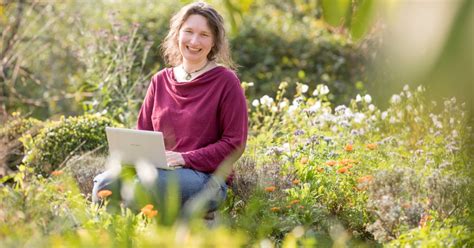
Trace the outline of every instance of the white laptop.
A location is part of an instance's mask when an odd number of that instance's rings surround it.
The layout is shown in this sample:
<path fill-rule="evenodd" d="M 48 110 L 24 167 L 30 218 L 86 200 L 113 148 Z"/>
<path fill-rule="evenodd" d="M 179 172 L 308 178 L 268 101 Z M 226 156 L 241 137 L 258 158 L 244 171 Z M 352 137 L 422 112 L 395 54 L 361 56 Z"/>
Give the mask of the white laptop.
<path fill-rule="evenodd" d="M 141 161 L 149 163 L 158 168 L 167 169 L 173 169 L 172 167 L 168 167 L 166 157 L 163 136 L 162 132 L 149 131 L 120 128 L 106 127 L 106 132 L 109 149 L 109 154 L 112 156 L 118 156 L 122 165 L 136 165 L 137 162 Z"/>

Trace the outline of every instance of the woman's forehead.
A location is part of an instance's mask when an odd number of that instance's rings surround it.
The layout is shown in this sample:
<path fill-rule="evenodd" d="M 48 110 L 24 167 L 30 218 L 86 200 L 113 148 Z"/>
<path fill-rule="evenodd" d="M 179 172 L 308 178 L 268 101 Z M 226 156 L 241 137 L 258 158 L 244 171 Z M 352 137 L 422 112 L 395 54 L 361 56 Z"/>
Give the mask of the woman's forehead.
<path fill-rule="evenodd" d="M 197 14 L 192 14 L 194 15 L 190 15 L 184 22 L 181 28 L 187 28 L 198 29 L 202 31 L 206 31 L 211 32 L 211 30 L 209 26 L 207 18 L 204 17 L 204 16 Z"/>

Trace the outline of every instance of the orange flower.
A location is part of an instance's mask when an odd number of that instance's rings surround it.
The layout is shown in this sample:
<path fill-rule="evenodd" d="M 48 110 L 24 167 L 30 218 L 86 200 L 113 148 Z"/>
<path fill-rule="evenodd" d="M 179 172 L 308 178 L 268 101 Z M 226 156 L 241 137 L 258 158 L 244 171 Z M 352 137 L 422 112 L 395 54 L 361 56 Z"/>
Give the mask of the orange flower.
<path fill-rule="evenodd" d="M 333 160 L 330 160 L 325 163 L 325 164 L 329 166 L 333 166 L 337 164 L 337 162 Z"/>
<path fill-rule="evenodd" d="M 102 190 L 98 192 L 97 195 L 99 198 L 104 199 L 110 196 L 111 194 L 112 196 L 112 191 L 108 190 Z"/>
<path fill-rule="evenodd" d="M 280 207 L 272 207 L 270 210 L 273 212 L 279 212 L 280 211 Z"/>
<path fill-rule="evenodd" d="M 353 151 L 353 145 L 351 144 L 347 144 L 344 148 L 345 151 L 349 152 Z"/>
<path fill-rule="evenodd" d="M 409 209 L 411 206 L 411 204 L 407 203 L 405 203 L 401 206 L 405 209 Z"/>
<path fill-rule="evenodd" d="M 310 160 L 306 157 L 302 157 L 300 162 L 303 164 L 307 164 L 309 161 Z"/>
<path fill-rule="evenodd" d="M 293 200 L 289 203 L 292 205 L 300 203 L 300 200 L 295 200 L 297 199 Z"/>
<path fill-rule="evenodd" d="M 293 185 L 296 185 L 300 184 L 300 180 L 298 179 L 294 179 L 292 182 Z"/>
<path fill-rule="evenodd" d="M 146 216 L 149 218 L 152 218 L 158 214 L 158 211 L 157 210 L 153 210 L 154 206 L 151 204 L 147 204 L 146 206 L 141 209 L 141 212 Z"/>
<path fill-rule="evenodd" d="M 366 147 L 370 150 L 375 150 L 377 148 L 377 144 L 375 143 L 369 143 L 371 144 L 367 144 Z"/>
<path fill-rule="evenodd" d="M 432 218 L 430 215 L 425 214 L 420 220 L 419 225 L 420 228 L 424 228 L 426 225 Z"/>
<path fill-rule="evenodd" d="M 300 205 L 302 206 L 299 206 L 300 209 L 304 209 L 304 206 Z"/>
<path fill-rule="evenodd" d="M 361 177 L 357 179 L 357 182 L 360 183 L 367 183 L 372 181 L 373 180 L 373 176 L 369 175 L 363 177 Z"/>
<path fill-rule="evenodd" d="M 265 188 L 265 191 L 268 192 L 273 192 L 277 189 L 276 188 L 275 186 L 269 186 Z"/>
<path fill-rule="evenodd" d="M 343 167 L 339 169 L 338 168 L 337 173 L 345 174 L 343 173 L 345 173 L 349 170 L 348 169 L 347 167 Z"/>
<path fill-rule="evenodd" d="M 344 165 L 350 164 L 357 163 L 357 161 L 352 159 L 341 159 L 339 162 L 339 164 Z"/>
<path fill-rule="evenodd" d="M 52 172 L 51 171 L 51 175 L 55 176 L 59 176 L 63 174 L 64 172 L 61 170 L 56 170 Z"/>
<path fill-rule="evenodd" d="M 318 168 L 317 171 L 321 173 L 325 171 L 324 170 L 323 168 Z"/>

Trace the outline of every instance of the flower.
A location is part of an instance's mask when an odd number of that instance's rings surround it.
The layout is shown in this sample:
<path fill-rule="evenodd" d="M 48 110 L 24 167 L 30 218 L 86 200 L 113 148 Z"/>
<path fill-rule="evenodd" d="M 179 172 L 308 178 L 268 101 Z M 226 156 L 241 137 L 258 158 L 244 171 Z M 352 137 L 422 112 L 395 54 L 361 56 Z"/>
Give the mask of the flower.
<path fill-rule="evenodd" d="M 347 144 L 344 148 L 345 151 L 349 152 L 353 151 L 353 145 L 351 144 Z"/>
<path fill-rule="evenodd" d="M 309 86 L 305 84 L 301 84 L 301 91 L 302 93 L 306 93 L 308 91 L 309 87 Z"/>
<path fill-rule="evenodd" d="M 310 160 L 306 157 L 301 158 L 301 161 L 299 161 L 303 164 L 307 164 L 309 161 Z"/>
<path fill-rule="evenodd" d="M 357 95 L 355 101 L 357 102 L 361 102 L 362 100 L 361 96 L 358 94 Z"/>
<path fill-rule="evenodd" d="M 52 172 L 51 171 L 51 175 L 55 176 L 59 176 L 63 174 L 65 172 L 61 170 L 56 170 Z"/>
<path fill-rule="evenodd" d="M 357 182 L 360 183 L 368 183 L 372 181 L 373 180 L 373 176 L 371 175 L 366 175 L 368 176 L 364 176 L 357 179 Z"/>
<path fill-rule="evenodd" d="M 104 199 L 110 196 L 111 194 L 112 196 L 112 191 L 108 190 L 102 190 L 98 192 L 97 195 L 99 198 Z"/>
<path fill-rule="evenodd" d="M 372 99 L 370 95 L 366 94 L 364 97 L 364 101 L 367 103 L 371 103 Z"/>
<path fill-rule="evenodd" d="M 371 144 L 367 144 L 366 147 L 370 150 L 375 150 L 377 148 L 377 144 L 375 143 L 369 143 Z"/>
<path fill-rule="evenodd" d="M 425 214 L 425 216 L 424 214 L 420 220 L 419 225 L 420 228 L 424 228 L 428 222 L 432 219 L 432 216 L 430 215 Z"/>
<path fill-rule="evenodd" d="M 266 106 L 270 107 L 274 101 L 273 98 L 269 97 L 268 95 L 264 95 L 264 96 L 260 98 L 260 102 L 262 105 L 266 105 Z"/>
<path fill-rule="evenodd" d="M 272 207 L 270 210 L 273 212 L 279 212 L 280 211 L 280 207 Z"/>
<path fill-rule="evenodd" d="M 347 172 L 348 170 L 348 168 L 347 167 L 343 167 L 339 169 L 338 168 L 337 173 L 343 174 Z"/>
<path fill-rule="evenodd" d="M 321 173 L 325 171 L 324 170 L 323 168 L 318 168 L 317 171 Z"/>
<path fill-rule="evenodd" d="M 330 160 L 326 162 L 326 165 L 331 166 L 333 166 L 337 164 L 337 162 L 333 160 Z"/>
<path fill-rule="evenodd" d="M 256 99 L 252 101 L 252 106 L 257 107 L 258 107 L 260 103 L 259 100 Z"/>
<path fill-rule="evenodd" d="M 268 186 L 267 188 L 266 186 L 264 190 L 267 192 L 273 192 L 277 189 L 276 188 L 275 186 Z"/>
<path fill-rule="evenodd" d="M 375 110 L 375 106 L 372 104 L 371 103 L 368 107 L 369 111 L 373 112 Z"/>
<path fill-rule="evenodd" d="M 397 104 L 401 102 L 401 97 L 398 95 L 396 94 L 392 96 L 390 100 L 390 103 L 395 104 Z"/>
<path fill-rule="evenodd" d="M 352 164 L 353 163 L 357 163 L 357 161 L 352 159 L 341 159 L 339 162 L 339 164 L 344 165 Z"/>
<path fill-rule="evenodd" d="M 293 200 L 289 203 L 292 205 L 300 203 L 300 200 L 295 200 L 297 199 Z"/>
<path fill-rule="evenodd" d="M 149 218 L 152 218 L 158 214 L 158 211 L 157 210 L 153 210 L 154 206 L 151 204 L 147 204 L 146 206 L 141 209 L 141 212 L 146 216 Z"/>
<path fill-rule="evenodd" d="M 321 88 L 318 84 L 318 88 L 320 88 L 319 90 L 319 92 L 321 95 L 325 95 L 329 93 L 330 92 L 328 87 L 325 85 L 321 85 Z"/>
<path fill-rule="evenodd" d="M 294 179 L 292 182 L 293 185 L 296 185 L 300 184 L 300 180 L 298 179 Z"/>

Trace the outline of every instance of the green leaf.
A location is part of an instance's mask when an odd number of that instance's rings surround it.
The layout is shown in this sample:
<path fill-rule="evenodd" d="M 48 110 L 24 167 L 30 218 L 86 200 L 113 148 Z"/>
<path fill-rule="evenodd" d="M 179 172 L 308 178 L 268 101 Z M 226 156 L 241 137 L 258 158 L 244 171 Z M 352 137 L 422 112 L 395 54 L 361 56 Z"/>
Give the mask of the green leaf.
<path fill-rule="evenodd" d="M 334 26 L 338 26 L 345 23 L 344 19 L 348 11 L 350 10 L 351 6 L 351 1 L 349 0 L 322 0 L 322 6 L 324 19 L 325 19 L 327 23 Z"/>
<path fill-rule="evenodd" d="M 357 9 L 352 18 L 351 34 L 353 39 L 357 40 L 359 39 L 365 34 L 369 27 L 371 23 L 373 15 L 375 4 L 373 0 L 361 0 Z"/>

